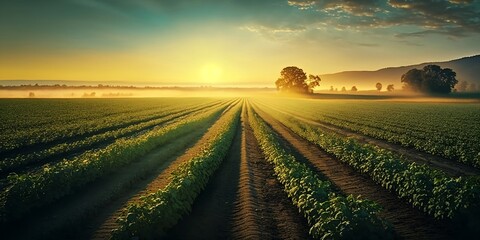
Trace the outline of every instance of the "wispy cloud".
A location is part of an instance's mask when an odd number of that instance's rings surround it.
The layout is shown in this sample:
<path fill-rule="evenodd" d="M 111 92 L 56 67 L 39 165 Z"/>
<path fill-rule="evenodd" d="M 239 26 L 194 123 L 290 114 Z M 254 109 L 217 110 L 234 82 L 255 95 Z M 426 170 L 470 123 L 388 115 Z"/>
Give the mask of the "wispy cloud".
<path fill-rule="evenodd" d="M 476 0 L 427 0 L 423 1 L 403 0 L 360 0 L 356 1 L 350 0 L 339 1 L 327 0 L 289 0 L 288 4 L 306 13 L 310 11 L 315 11 L 318 19 L 338 28 L 358 28 L 362 29 L 389 28 L 394 28 L 398 26 L 414 26 L 423 28 L 423 31 L 412 33 L 398 33 L 398 37 L 418 37 L 430 34 L 439 34 L 457 37 L 464 37 L 470 34 L 476 34 L 480 33 L 480 3 Z"/>

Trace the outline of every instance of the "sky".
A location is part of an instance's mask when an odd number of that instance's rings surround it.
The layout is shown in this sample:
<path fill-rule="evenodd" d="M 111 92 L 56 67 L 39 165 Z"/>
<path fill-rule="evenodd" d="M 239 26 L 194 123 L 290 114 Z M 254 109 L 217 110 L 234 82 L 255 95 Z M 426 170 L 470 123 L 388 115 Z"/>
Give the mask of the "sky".
<path fill-rule="evenodd" d="M 324 0 L 94 0 L 2 0 L 0 4 L 0 80 L 58 80 L 113 81 L 165 83 L 232 84 L 273 83 L 279 77 L 281 69 L 287 66 L 298 66 L 310 74 L 322 74 L 350 70 L 374 70 L 385 67 L 406 65 L 434 61 L 441 61 L 480 54 L 480 0 L 427 0 L 423 1 L 393 0 L 352 0 L 336 1 Z"/>

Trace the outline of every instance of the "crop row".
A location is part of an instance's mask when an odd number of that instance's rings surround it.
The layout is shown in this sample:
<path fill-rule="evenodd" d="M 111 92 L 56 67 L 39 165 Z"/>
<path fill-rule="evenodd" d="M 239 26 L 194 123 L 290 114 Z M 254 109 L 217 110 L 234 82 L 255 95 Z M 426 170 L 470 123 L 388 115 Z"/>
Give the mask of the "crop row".
<path fill-rule="evenodd" d="M 93 181 L 99 177 L 137 160 L 148 152 L 162 145 L 194 130 L 199 126 L 206 124 L 217 118 L 225 107 L 218 107 L 207 112 L 200 114 L 166 125 L 161 128 L 155 128 L 139 136 L 127 139 L 125 138 L 118 140 L 104 148 L 86 152 L 76 157 L 72 160 L 66 160 L 50 165 L 45 165 L 43 169 L 36 172 L 21 174 L 12 174 L 8 176 L 8 186 L 0 195 L 0 212 L 2 221 L 7 221 L 13 218 L 17 218 L 23 215 L 33 208 L 39 206 L 52 202 L 68 194 L 81 186 Z"/>
<path fill-rule="evenodd" d="M 339 159 L 361 172 L 369 175 L 376 182 L 387 189 L 394 192 L 401 198 L 405 199 L 414 206 L 433 216 L 438 219 L 461 217 L 467 212 L 478 208 L 480 200 L 480 177 L 451 177 L 440 171 L 422 164 L 410 163 L 402 157 L 390 151 L 368 144 L 363 144 L 353 139 L 342 137 L 334 133 L 324 132 L 314 126 L 268 108 L 262 108 L 302 137 L 316 144 Z"/>
<path fill-rule="evenodd" d="M 75 138 L 97 134 L 102 132 L 135 124 L 161 117 L 170 112 L 184 108 L 192 108 L 200 105 L 194 101 L 190 100 L 177 102 L 161 101 L 160 107 L 156 108 L 149 108 L 145 110 L 137 111 L 136 109 L 132 109 L 128 112 L 117 114 L 108 114 L 104 116 L 98 116 L 96 111 L 84 112 L 89 118 L 84 120 L 80 119 L 73 121 L 69 119 L 70 115 L 58 113 L 52 110 L 52 115 L 45 114 L 42 119 L 46 118 L 51 121 L 45 124 L 39 125 L 39 123 L 33 121 L 33 119 L 42 120 L 41 116 L 34 118 L 16 119 L 19 124 L 11 127 L 1 136 L 0 140 L 1 148 L 0 152 L 11 151 L 21 148 L 54 142 L 64 142 L 70 138 Z M 22 122 L 29 122 L 30 126 L 19 127 Z M 208 105 L 212 104 L 212 100 L 200 104 L 203 105 Z M 70 111 L 75 111 L 72 105 Z M 88 105 L 84 107 L 88 109 Z M 21 110 L 16 112 L 23 112 Z"/>
<path fill-rule="evenodd" d="M 173 173 L 167 186 L 142 198 L 140 202 L 131 204 L 126 208 L 124 216 L 118 219 L 119 228 L 115 230 L 113 235 L 115 239 L 130 239 L 134 238 L 145 239 L 149 239 L 157 237 L 176 224 L 181 217 L 189 212 L 194 201 L 200 192 L 204 189 L 208 182 L 210 177 L 220 165 L 226 155 L 231 144 L 238 125 L 240 109 L 241 104 L 237 104 L 237 106 L 224 114 L 224 116 L 208 131 L 215 131 L 215 135 L 206 143 L 201 151 L 194 157 L 188 161 L 180 165 Z"/>
<path fill-rule="evenodd" d="M 476 123 L 480 119 L 479 108 L 473 105 L 460 106 L 456 104 L 452 106 L 443 104 L 441 109 L 435 105 L 418 105 L 394 103 L 381 103 L 369 104 L 355 103 L 355 109 L 347 105 L 338 103 L 311 101 L 302 101 L 295 104 L 279 100 L 275 103 L 269 102 L 270 106 L 274 105 L 294 115 L 300 113 L 303 117 L 311 120 L 324 122 L 348 129 L 373 137 L 409 147 L 432 154 L 459 161 L 480 168 L 480 127 Z"/>
<path fill-rule="evenodd" d="M 320 179 L 315 173 L 304 164 L 297 161 L 294 156 L 290 155 L 283 149 L 278 140 L 264 122 L 254 113 L 249 113 L 249 121 L 259 142 L 260 146 L 269 162 L 273 164 L 275 173 L 279 181 L 284 185 L 284 189 L 293 202 L 308 221 L 310 227 L 310 235 L 315 238 L 320 239 L 386 239 L 393 238 L 393 232 L 389 224 L 378 217 L 378 213 L 380 208 L 377 204 L 371 201 L 358 198 L 351 195 L 345 197 L 335 193 L 332 189 L 329 181 Z"/>
<path fill-rule="evenodd" d="M 166 123 L 173 120 L 178 120 L 189 116 L 192 112 L 209 110 L 212 106 L 205 107 L 204 105 L 192 109 L 188 108 L 183 110 L 165 111 L 162 115 L 152 120 L 133 125 L 123 128 L 116 129 L 75 141 L 61 143 L 49 148 L 31 153 L 23 154 L 19 154 L 11 158 L 7 158 L 0 162 L 0 173 L 11 172 L 19 169 L 27 165 L 38 162 L 44 162 L 45 158 L 50 160 L 54 157 L 64 155 L 73 151 L 87 149 L 98 144 L 110 141 L 133 134 L 140 131 L 145 130 L 158 125 Z"/>

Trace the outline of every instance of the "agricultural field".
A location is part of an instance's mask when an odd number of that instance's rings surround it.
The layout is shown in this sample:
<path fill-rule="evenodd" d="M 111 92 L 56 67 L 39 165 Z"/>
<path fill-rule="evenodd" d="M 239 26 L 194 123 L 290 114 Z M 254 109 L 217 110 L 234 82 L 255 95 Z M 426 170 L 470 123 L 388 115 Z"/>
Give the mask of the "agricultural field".
<path fill-rule="evenodd" d="M 289 98 L 284 97 L 212 98 L 85 99 L 0 99 L 0 229 L 3 239 L 444 239 L 477 238 L 480 231 L 480 103 L 416 102 L 381 100 Z"/>

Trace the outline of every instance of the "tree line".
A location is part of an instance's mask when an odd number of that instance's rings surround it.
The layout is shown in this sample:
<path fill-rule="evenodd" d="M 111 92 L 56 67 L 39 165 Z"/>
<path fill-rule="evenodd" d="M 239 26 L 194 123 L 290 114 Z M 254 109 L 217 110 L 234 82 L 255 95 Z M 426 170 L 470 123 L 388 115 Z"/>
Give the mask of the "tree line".
<path fill-rule="evenodd" d="M 476 91 L 478 90 L 475 83 L 470 84 L 462 80 L 456 89 L 455 85 L 460 82 L 456 78 L 456 74 L 451 68 L 442 68 L 437 65 L 428 65 L 420 69 L 411 69 L 401 76 L 401 81 L 403 84 L 403 89 L 405 90 L 429 94 L 447 94 L 453 91 L 458 91 L 462 92 L 469 91 Z M 280 76 L 275 83 L 278 91 L 282 92 L 305 93 L 313 93 L 313 89 L 320 85 L 321 78 L 317 75 L 308 75 L 301 69 L 294 66 L 284 67 L 280 73 Z M 395 90 L 394 84 L 389 84 L 386 88 L 387 91 L 391 92 Z M 384 86 L 379 82 L 374 86 L 380 92 Z M 353 92 L 359 91 L 355 85 L 349 90 Z M 338 91 L 338 89 L 331 86 L 329 91 Z M 342 87 L 341 92 L 347 92 L 346 88 Z"/>

